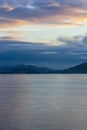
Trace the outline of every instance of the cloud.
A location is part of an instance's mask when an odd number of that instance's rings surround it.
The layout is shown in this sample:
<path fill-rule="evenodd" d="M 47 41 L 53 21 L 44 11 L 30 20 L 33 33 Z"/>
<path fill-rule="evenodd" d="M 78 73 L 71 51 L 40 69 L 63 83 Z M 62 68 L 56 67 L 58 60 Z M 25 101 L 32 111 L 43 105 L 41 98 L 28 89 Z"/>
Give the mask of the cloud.
<path fill-rule="evenodd" d="M 78 48 L 82 48 L 80 49 L 84 48 L 85 49 L 86 48 L 87 50 L 87 34 L 83 36 L 80 36 L 68 37 L 64 37 L 62 36 L 58 37 L 57 41 L 58 40 L 59 42 L 66 43 L 64 44 L 68 47 L 72 47 L 77 49 Z"/>
<path fill-rule="evenodd" d="M 20 34 L 21 35 L 25 35 L 27 33 L 20 31 L 4 31 L 4 33 L 11 34 L 15 34 L 13 35 L 17 34 L 16 35 Z"/>
<path fill-rule="evenodd" d="M 8 41 L 13 40 L 11 41 L 17 40 L 13 37 L 3 36 L 5 37 L 0 37 L 0 41 Z"/>
<path fill-rule="evenodd" d="M 2 27 L 12 27 L 13 25 L 16 26 L 18 25 L 19 26 L 31 24 L 44 24 L 60 26 L 66 26 L 75 25 L 73 26 L 82 25 L 86 25 L 87 19 L 87 0 L 79 0 L 81 1 L 75 0 L 72 1 L 68 0 L 61 0 L 63 1 L 57 0 L 46 0 L 48 1 L 40 0 L 32 0 L 34 1 L 28 0 L 18 0 L 20 1 L 12 0 L 14 1 L 8 0 L 1 0 L 0 3 L 0 24 L 4 26 Z"/>
<path fill-rule="evenodd" d="M 57 41 L 59 42 L 63 42 L 65 44 L 57 45 L 48 45 L 44 43 L 33 42 L 29 42 L 19 41 L 13 37 L 4 37 L 0 38 L 0 65 L 5 65 L 5 64 L 9 65 L 20 64 L 22 63 L 27 64 L 32 64 L 40 66 L 45 66 L 59 68 L 64 68 L 75 65 L 80 63 L 85 62 L 87 61 L 86 59 L 87 55 L 87 47 L 86 40 L 87 36 L 86 34 L 83 36 L 65 37 L 62 36 L 58 37 Z"/>

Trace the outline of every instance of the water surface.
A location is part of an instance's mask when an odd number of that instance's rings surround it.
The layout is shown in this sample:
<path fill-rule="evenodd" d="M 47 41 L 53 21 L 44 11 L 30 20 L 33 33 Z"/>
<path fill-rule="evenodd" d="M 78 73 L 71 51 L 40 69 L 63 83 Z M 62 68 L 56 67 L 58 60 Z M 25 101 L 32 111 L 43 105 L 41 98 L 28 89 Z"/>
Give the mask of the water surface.
<path fill-rule="evenodd" d="M 0 130 L 87 130 L 87 75 L 56 75 L 48 75 L 40 75 L 36 74 L 38 75 L 0 75 Z"/>

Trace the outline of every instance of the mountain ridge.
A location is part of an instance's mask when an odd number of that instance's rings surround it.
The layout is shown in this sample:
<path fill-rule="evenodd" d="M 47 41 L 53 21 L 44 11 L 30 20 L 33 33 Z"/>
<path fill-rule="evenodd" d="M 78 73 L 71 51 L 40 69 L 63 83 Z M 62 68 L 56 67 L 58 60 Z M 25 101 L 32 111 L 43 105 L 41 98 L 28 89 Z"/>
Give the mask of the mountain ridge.
<path fill-rule="evenodd" d="M 32 65 L 26 65 L 20 64 L 22 65 L 8 66 L 4 66 L 0 67 L 0 74 L 81 74 L 79 73 L 83 74 L 87 74 L 87 63 L 83 63 L 78 65 L 77 65 L 73 67 L 69 67 L 68 69 L 59 70 L 57 69 L 53 69 L 55 68 L 51 69 L 46 67 L 39 67 Z"/>

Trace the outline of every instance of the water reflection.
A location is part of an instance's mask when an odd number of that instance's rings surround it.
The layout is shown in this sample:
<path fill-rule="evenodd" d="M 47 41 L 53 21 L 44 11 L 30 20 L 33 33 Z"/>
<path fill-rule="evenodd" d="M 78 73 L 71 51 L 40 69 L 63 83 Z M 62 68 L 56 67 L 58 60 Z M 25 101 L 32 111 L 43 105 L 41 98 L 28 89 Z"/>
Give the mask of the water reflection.
<path fill-rule="evenodd" d="M 86 130 L 87 128 L 86 124 L 87 122 L 87 88 L 86 83 L 87 85 L 87 79 L 86 75 L 0 75 L 0 130 L 74 130 Z"/>

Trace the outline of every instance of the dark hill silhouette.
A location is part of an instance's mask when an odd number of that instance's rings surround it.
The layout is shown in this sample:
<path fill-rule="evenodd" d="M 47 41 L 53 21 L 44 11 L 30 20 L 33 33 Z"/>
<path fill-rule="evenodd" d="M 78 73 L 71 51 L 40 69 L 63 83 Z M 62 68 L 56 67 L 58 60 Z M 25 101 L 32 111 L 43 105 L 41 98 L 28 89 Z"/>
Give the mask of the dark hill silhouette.
<path fill-rule="evenodd" d="M 39 67 L 31 65 L 17 65 L 15 66 L 10 66 L 12 67 L 8 66 L 0 67 L 0 73 L 7 74 L 26 74 L 31 73 L 29 74 L 38 73 L 51 73 L 54 71 L 51 69 L 43 67 Z"/>
<path fill-rule="evenodd" d="M 59 70 L 51 69 L 44 67 L 39 67 L 31 65 L 23 65 L 9 66 L 0 67 L 0 73 L 3 74 L 46 74 L 50 73 L 55 74 L 76 74 L 74 73 L 78 74 L 82 73 L 80 74 L 84 73 L 82 74 L 87 74 L 87 63 L 85 63 L 72 67 L 68 68 L 70 69 Z"/>
<path fill-rule="evenodd" d="M 87 63 L 82 63 L 84 64 L 80 64 L 70 68 L 66 70 L 64 70 L 66 74 L 67 73 L 87 73 Z"/>

